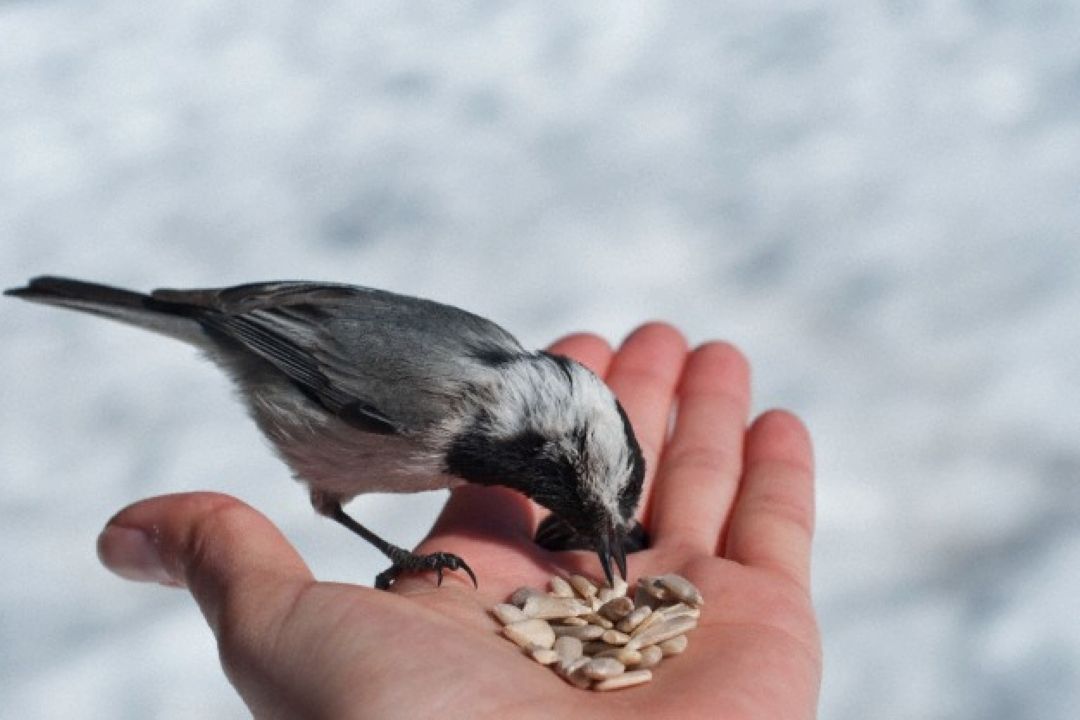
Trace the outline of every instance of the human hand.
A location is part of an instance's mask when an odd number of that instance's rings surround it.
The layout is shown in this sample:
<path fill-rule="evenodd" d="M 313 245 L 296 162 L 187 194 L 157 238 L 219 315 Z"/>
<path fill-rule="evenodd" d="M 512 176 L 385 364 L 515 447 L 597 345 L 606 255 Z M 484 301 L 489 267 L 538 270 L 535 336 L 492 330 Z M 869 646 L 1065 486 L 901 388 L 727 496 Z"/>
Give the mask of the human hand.
<path fill-rule="evenodd" d="M 446 551 L 465 557 L 480 578 L 479 590 L 453 572 L 438 589 L 431 574 L 400 577 L 389 592 L 316 580 L 296 552 L 266 518 L 237 500 L 219 494 L 195 493 L 154 498 L 129 506 L 110 521 L 98 542 L 103 563 L 125 578 L 188 586 L 215 633 L 226 673 L 257 718 L 551 717 L 806 718 L 814 717 L 821 672 L 820 642 L 809 594 L 809 561 L 813 516 L 812 463 L 809 437 L 797 418 L 780 411 L 767 412 L 747 427 L 750 369 L 732 347 L 713 342 L 688 353 L 684 338 L 667 325 L 650 324 L 637 329 L 615 354 L 597 337 L 577 334 L 550 348 L 578 359 L 607 380 L 627 410 L 645 454 L 648 470 L 639 517 L 650 531 L 652 547 L 628 557 L 631 580 L 643 574 L 680 573 L 700 587 L 707 603 L 686 652 L 661 664 L 650 684 L 611 693 L 592 693 L 573 688 L 500 637 L 487 609 L 522 585 L 543 586 L 555 571 L 599 575 L 595 553 L 549 553 L 531 542 L 541 509 L 507 489 L 466 486 L 456 489 L 419 552 Z M 677 411 L 673 432 L 667 432 L 673 406 Z"/>

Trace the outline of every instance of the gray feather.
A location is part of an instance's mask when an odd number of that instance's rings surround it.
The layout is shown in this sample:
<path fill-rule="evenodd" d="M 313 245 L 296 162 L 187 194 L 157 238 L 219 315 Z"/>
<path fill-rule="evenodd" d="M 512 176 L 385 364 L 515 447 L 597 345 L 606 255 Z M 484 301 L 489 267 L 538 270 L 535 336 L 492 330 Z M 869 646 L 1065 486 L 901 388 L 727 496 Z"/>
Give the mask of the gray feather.
<path fill-rule="evenodd" d="M 157 331 L 206 347 L 209 339 L 216 340 L 210 354 L 242 383 L 252 364 L 235 353 L 251 353 L 287 376 L 304 394 L 355 427 L 374 433 L 409 432 L 440 422 L 459 401 L 462 392 L 485 373 L 486 364 L 526 353 L 513 336 L 488 320 L 448 305 L 374 289 L 337 284 L 302 282 L 269 282 L 214 289 L 186 290 L 157 290 L 147 295 L 61 278 L 38 278 L 28 287 L 7 292 L 26 299 L 82 310 Z"/>
<path fill-rule="evenodd" d="M 26 287 L 7 289 L 4 294 L 37 303 L 62 307 L 114 320 L 205 347 L 206 337 L 198 322 L 191 316 L 156 301 L 148 295 L 98 284 L 58 277 L 44 276 L 32 279 Z"/>

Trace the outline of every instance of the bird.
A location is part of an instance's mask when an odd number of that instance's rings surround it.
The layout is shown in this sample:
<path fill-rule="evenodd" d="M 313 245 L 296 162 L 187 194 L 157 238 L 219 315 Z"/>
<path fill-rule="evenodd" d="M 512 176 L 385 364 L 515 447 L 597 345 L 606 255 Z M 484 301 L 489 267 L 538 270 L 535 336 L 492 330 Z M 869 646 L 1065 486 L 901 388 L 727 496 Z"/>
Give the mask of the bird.
<path fill-rule="evenodd" d="M 41 276 L 3 293 L 23 300 L 80 311 L 150 330 L 194 345 L 231 378 L 253 419 L 296 478 L 306 485 L 313 509 L 362 537 L 390 560 L 390 567 L 376 576 L 374 587 L 386 591 L 400 575 L 435 571 L 440 586 L 444 570 L 463 570 L 478 588 L 476 575 L 463 558 L 449 552 L 415 553 L 384 540 L 345 512 L 343 505 L 362 494 L 418 492 L 472 484 L 510 487 L 551 511 L 536 529 L 535 542 L 549 550 L 594 550 L 609 586 L 613 581 L 612 561 L 626 579 L 626 554 L 648 546 L 647 532 L 633 517 L 642 493 L 646 462 L 626 412 L 603 380 L 575 360 L 545 351 L 529 351 L 497 323 L 452 306 L 389 291 L 340 283 L 280 280 L 209 289 L 156 289 L 148 294 L 65 277 Z"/>

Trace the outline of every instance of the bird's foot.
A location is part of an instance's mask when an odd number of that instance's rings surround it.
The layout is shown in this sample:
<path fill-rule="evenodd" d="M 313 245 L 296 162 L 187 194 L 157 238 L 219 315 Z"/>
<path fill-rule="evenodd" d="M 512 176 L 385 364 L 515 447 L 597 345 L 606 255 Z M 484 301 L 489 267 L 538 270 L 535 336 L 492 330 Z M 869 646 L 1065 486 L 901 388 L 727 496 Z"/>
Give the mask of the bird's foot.
<path fill-rule="evenodd" d="M 474 586 L 478 587 L 477 579 L 474 573 L 461 557 L 453 554 L 444 552 L 437 552 L 423 555 L 404 551 L 391 555 L 392 563 L 391 567 L 379 574 L 375 581 L 375 588 L 382 590 L 387 590 L 396 578 L 403 573 L 413 573 L 435 571 L 437 575 L 437 585 L 442 585 L 444 569 L 454 570 L 463 569 L 473 582 Z"/>

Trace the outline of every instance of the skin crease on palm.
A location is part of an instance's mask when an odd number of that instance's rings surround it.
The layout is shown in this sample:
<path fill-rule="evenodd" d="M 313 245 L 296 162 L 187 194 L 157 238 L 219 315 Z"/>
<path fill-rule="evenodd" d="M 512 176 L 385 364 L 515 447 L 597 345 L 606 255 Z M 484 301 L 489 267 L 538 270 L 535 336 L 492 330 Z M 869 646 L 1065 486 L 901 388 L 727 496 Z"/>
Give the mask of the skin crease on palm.
<path fill-rule="evenodd" d="M 585 692 L 569 685 L 500 636 L 488 609 L 522 585 L 544 587 L 553 573 L 601 574 L 594 552 L 545 552 L 530 541 L 543 510 L 507 489 L 466 486 L 455 490 L 419 552 L 449 551 L 466 558 L 480 579 L 478 591 L 461 573 L 448 572 L 440 589 L 432 574 L 402 577 L 388 593 L 361 586 L 316 581 L 294 549 L 266 518 L 234 498 L 209 492 L 166 496 L 135 503 L 112 518 L 98 542 L 104 564 L 125 578 L 189 587 L 215 634 L 226 673 L 257 718 L 617 718 L 814 718 L 821 673 L 820 641 L 810 598 L 809 558 L 813 521 L 813 476 L 810 440 L 801 422 L 784 411 L 770 411 L 749 424 L 749 365 L 734 347 L 713 341 L 692 350 L 672 326 L 652 322 L 635 330 L 615 353 L 597 336 L 578 334 L 559 341 L 550 350 L 576 358 L 606 379 L 626 408 L 645 454 L 648 470 L 639 516 L 651 533 L 652 548 L 628 557 L 631 582 L 642 574 L 681 573 L 700 588 L 707 602 L 685 654 L 663 661 L 650 684 L 610 693 Z"/>

